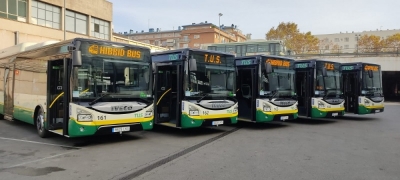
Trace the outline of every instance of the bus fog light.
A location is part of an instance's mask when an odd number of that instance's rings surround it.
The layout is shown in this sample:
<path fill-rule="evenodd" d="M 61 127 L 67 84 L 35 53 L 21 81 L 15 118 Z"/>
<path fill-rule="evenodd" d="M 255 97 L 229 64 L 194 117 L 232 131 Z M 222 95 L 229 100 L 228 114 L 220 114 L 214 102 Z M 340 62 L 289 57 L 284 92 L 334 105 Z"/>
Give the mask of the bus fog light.
<path fill-rule="evenodd" d="M 84 127 L 80 127 L 80 131 L 83 132 L 84 131 Z"/>

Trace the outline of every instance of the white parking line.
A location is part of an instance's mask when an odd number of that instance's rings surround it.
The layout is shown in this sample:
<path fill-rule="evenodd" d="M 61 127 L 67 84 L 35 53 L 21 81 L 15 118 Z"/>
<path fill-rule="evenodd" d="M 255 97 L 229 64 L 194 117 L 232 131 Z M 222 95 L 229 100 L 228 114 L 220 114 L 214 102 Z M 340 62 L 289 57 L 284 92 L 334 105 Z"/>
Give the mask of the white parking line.
<path fill-rule="evenodd" d="M 11 168 L 24 165 L 31 163 L 32 163 L 44 160 L 49 159 L 60 156 L 67 154 L 68 154 L 81 150 L 79 149 L 77 150 L 70 151 L 63 153 L 58 154 L 51 156 L 50 156 L 43 158 L 31 161 L 29 161 L 18 164 L 5 168 L 5 169 L 10 168 Z"/>
<path fill-rule="evenodd" d="M 47 143 L 34 141 L 25 140 L 21 139 L 8 138 L 4 137 L 0 137 L 0 139 L 14 141 L 26 142 L 29 143 L 40 144 L 52 146 L 62 147 L 74 149 L 82 149 L 79 147 L 70 146 L 58 144 Z"/>

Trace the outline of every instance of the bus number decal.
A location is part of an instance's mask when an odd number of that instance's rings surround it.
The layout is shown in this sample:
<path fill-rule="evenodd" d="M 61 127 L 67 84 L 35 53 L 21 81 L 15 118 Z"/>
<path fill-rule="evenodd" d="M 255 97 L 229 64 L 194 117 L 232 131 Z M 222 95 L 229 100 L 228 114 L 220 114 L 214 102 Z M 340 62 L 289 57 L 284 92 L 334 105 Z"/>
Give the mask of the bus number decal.
<path fill-rule="evenodd" d="M 98 116 L 98 118 L 96 119 L 101 120 L 106 120 L 106 116 L 105 115 L 103 116 Z"/>
<path fill-rule="evenodd" d="M 209 115 L 209 111 L 203 111 L 203 115 Z"/>

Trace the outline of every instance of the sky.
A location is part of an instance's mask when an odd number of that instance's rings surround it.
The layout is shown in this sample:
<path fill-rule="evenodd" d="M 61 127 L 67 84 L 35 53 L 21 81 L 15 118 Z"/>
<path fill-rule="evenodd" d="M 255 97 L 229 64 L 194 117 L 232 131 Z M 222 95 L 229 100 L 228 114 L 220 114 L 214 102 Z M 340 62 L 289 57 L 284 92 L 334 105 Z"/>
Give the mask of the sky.
<path fill-rule="evenodd" d="M 113 26 L 115 32 L 128 32 L 132 29 L 135 32 L 144 30 L 145 32 L 152 28 L 161 28 L 161 30 L 176 30 L 179 26 L 208 21 L 218 26 L 220 20 L 221 25 L 229 26 L 235 24 L 245 34 L 252 33 L 252 39 L 265 39 L 265 34 L 272 28 L 278 26 L 280 22 L 293 22 L 297 24 L 300 32 L 306 32 L 310 31 L 313 35 L 324 34 L 330 34 L 342 32 L 357 32 L 381 29 L 381 30 L 394 29 L 400 29 L 400 0 L 305 0 L 301 1 L 297 0 L 107 0 L 113 3 Z M 224 14 L 219 19 L 219 13 Z"/>

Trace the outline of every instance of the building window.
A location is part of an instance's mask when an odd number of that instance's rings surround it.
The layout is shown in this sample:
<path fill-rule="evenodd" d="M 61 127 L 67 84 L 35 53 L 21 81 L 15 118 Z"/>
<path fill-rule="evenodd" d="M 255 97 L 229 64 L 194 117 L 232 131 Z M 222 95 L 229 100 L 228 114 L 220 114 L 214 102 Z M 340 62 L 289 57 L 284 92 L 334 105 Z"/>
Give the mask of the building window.
<path fill-rule="evenodd" d="M 50 27 L 51 28 L 60 29 L 60 13 L 61 11 L 59 7 L 44 3 L 38 1 L 32 0 L 32 6 L 31 11 L 32 19 L 31 17 L 32 23 L 32 24 L 36 24 L 42 26 Z"/>
<path fill-rule="evenodd" d="M 91 28 L 92 26 L 91 32 L 91 36 L 103 39 L 105 39 L 109 40 L 109 22 L 100 19 L 94 18 L 92 18 L 91 21 Z"/>
<path fill-rule="evenodd" d="M 201 45 L 197 43 L 196 44 L 195 42 L 194 47 L 199 47 Z"/>
<path fill-rule="evenodd" d="M 335 38 L 335 42 L 339 42 L 339 38 Z"/>
<path fill-rule="evenodd" d="M 67 10 L 66 11 L 66 30 L 72 32 L 83 34 L 87 34 L 87 16 L 82 14 Z"/>
<path fill-rule="evenodd" d="M 345 50 L 346 49 L 349 49 L 349 45 L 344 45 Z"/>
<path fill-rule="evenodd" d="M 19 21 L 26 22 L 27 7 L 27 3 L 26 0 L 0 0 L 0 18 L 7 18 L 7 19 Z"/>
<path fill-rule="evenodd" d="M 349 42 L 349 37 L 346 37 L 345 40 L 345 42 Z"/>
<path fill-rule="evenodd" d="M 182 47 L 184 48 L 188 48 L 188 44 L 183 44 Z"/>
<path fill-rule="evenodd" d="M 200 35 L 194 35 L 194 39 L 199 39 L 200 37 Z"/>
<path fill-rule="evenodd" d="M 325 48 L 325 50 L 329 50 L 329 45 L 326 45 Z"/>

